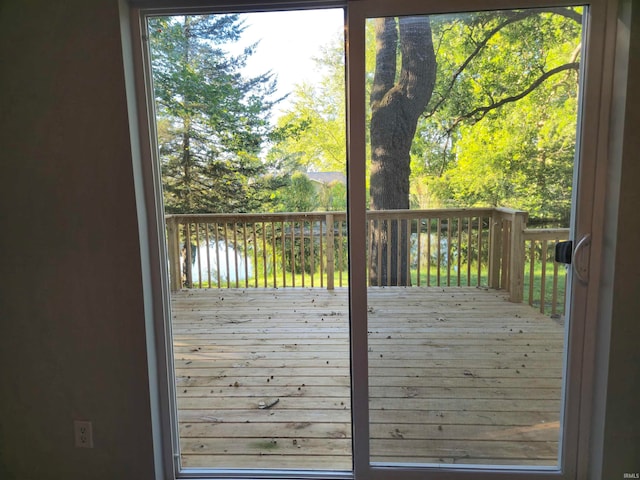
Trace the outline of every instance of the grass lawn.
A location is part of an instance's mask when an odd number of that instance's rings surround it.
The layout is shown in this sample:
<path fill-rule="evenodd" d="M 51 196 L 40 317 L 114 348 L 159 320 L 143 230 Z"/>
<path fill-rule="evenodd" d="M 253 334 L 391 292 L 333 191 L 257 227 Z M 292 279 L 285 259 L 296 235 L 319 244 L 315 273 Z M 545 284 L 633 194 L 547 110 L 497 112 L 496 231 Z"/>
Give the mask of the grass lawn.
<path fill-rule="evenodd" d="M 557 291 L 555 309 L 552 302 L 554 286 L 554 262 L 547 262 L 544 279 L 544 297 L 540 297 L 543 287 L 542 263 L 537 261 L 534 265 L 533 278 L 533 285 L 531 289 L 530 263 L 525 264 L 524 281 L 524 302 L 530 304 L 539 310 L 542 298 L 544 298 L 544 313 L 560 315 L 564 314 L 564 296 L 566 276 L 564 270 L 564 266 L 557 266 Z M 421 268 L 419 283 L 417 269 L 411 269 L 411 281 L 413 286 L 488 286 L 488 277 L 485 265 L 479 278 L 476 265 L 472 265 L 471 274 L 467 279 L 467 265 L 461 265 L 461 273 L 459 281 L 456 269 L 452 268 L 448 273 L 446 267 L 441 267 L 439 276 L 436 268 L 432 266 L 428 273 L 425 267 Z M 266 284 L 262 276 L 258 280 L 258 288 L 277 288 L 304 287 L 327 288 L 326 272 L 321 276 L 317 270 L 312 277 L 309 273 L 301 274 L 288 272 L 283 276 L 282 272 L 277 272 L 275 280 L 272 272 L 268 274 Z M 247 282 L 242 278 L 238 282 L 222 280 L 219 288 L 256 288 L 255 277 L 250 277 Z M 348 271 L 336 271 L 334 275 L 334 287 L 348 286 Z M 213 278 L 210 286 L 206 280 L 200 284 L 195 283 L 194 288 L 218 288 L 217 284 Z"/>

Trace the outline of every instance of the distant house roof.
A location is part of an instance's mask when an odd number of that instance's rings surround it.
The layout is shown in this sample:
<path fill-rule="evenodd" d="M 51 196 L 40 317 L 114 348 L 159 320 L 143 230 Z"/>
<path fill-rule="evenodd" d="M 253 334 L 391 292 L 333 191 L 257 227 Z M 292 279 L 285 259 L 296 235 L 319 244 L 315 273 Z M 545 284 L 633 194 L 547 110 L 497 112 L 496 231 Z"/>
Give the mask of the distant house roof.
<path fill-rule="evenodd" d="M 307 172 L 306 175 L 311 181 L 326 185 L 337 182 L 341 184 L 346 185 L 346 177 L 344 173 L 340 172 Z"/>

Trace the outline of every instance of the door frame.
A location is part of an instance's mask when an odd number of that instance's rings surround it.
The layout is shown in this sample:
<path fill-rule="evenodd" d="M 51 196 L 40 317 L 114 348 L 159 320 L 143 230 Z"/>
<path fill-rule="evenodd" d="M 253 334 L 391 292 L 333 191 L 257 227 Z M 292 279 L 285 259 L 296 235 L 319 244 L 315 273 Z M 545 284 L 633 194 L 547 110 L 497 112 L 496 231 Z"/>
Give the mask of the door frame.
<path fill-rule="evenodd" d="M 373 479 L 472 478 L 480 480 L 520 477 L 531 479 L 564 478 L 583 478 L 588 470 L 595 362 L 598 301 L 601 284 L 599 277 L 603 246 L 603 227 L 605 223 L 605 192 L 608 163 L 608 135 L 617 13 L 616 0 L 592 0 L 581 3 L 589 8 L 588 19 L 583 26 L 588 44 L 584 47 L 583 90 L 579 122 L 578 140 L 580 160 L 577 164 L 574 193 L 577 207 L 571 235 L 575 240 L 591 233 L 591 243 L 583 255 L 589 268 L 589 283 L 571 281 L 572 315 L 583 320 L 572 324 L 567 337 L 565 422 L 566 429 L 562 439 L 563 462 L 558 470 L 470 467 L 404 468 L 371 466 L 369 460 L 367 301 L 365 275 L 350 275 L 349 304 L 351 313 L 352 403 L 354 478 Z M 491 9 L 508 9 L 555 5 L 574 5 L 578 2 L 538 0 L 452 0 L 418 0 L 278 1 L 264 4 L 248 1 L 228 1 L 180 2 L 172 0 L 131 0 L 129 14 L 135 82 L 135 107 L 129 107 L 137 112 L 141 167 L 135 174 L 140 186 L 141 224 L 147 230 L 151 277 L 147 282 L 153 319 L 153 334 L 149 336 L 149 357 L 154 361 L 149 371 L 158 388 L 154 397 L 158 405 L 158 416 L 153 422 L 165 473 L 173 478 L 255 477 L 256 471 L 214 472 L 208 471 L 180 472 L 179 464 L 175 393 L 172 368 L 171 330 L 164 233 L 164 213 L 162 208 L 160 175 L 155 144 L 155 127 L 148 53 L 145 40 L 146 16 L 160 13 L 225 11 L 276 8 L 284 9 L 340 6 L 346 8 L 347 117 L 349 240 L 350 268 L 352 272 L 366 272 L 366 252 L 360 246 L 366 242 L 365 225 L 365 126 L 353 119 L 364 119 L 366 100 L 362 80 L 364 76 L 364 19 L 375 16 L 444 13 Z M 315 474 L 298 472 L 287 474 L 265 472 L 259 476 L 282 478 L 319 478 Z"/>
<path fill-rule="evenodd" d="M 588 266 L 599 265 L 601 253 L 600 225 L 604 196 L 596 184 L 606 161 L 603 145 L 607 136 L 609 99 L 607 95 L 608 72 L 603 72 L 606 55 L 611 55 L 612 43 L 606 41 L 607 24 L 611 21 L 611 2 L 594 0 L 589 2 L 554 1 L 464 0 L 445 2 L 434 0 L 396 0 L 389 2 L 382 0 L 349 1 L 347 13 L 347 63 L 349 207 L 350 267 L 354 272 L 366 272 L 365 250 L 357 247 L 366 243 L 365 164 L 365 101 L 364 86 L 365 22 L 367 18 L 412 15 L 556 6 L 584 5 L 586 10 L 583 23 L 583 50 L 580 75 L 581 87 L 577 125 L 571 237 L 576 245 L 582 239 L 588 239 L 575 262 L 581 262 L 583 272 L 590 277 L 587 282 L 575 280 L 575 275 L 569 275 L 567 309 L 572 319 L 565 331 L 565 356 L 559 468 L 531 467 L 493 467 L 485 468 L 470 466 L 401 467 L 372 465 L 370 461 L 368 399 L 368 365 L 366 279 L 362 278 L 352 284 L 351 297 L 352 377 L 354 474 L 356 478 L 385 479 L 389 478 L 410 479 L 436 478 L 446 479 L 472 478 L 477 480 L 507 478 L 545 479 L 549 478 L 570 479 L 583 471 L 588 456 L 589 416 L 591 409 L 590 387 L 593 375 L 593 350 L 588 333 L 595 330 L 598 291 L 600 287 L 596 272 Z M 349 279 L 357 279 L 357 275 L 351 274 Z"/>

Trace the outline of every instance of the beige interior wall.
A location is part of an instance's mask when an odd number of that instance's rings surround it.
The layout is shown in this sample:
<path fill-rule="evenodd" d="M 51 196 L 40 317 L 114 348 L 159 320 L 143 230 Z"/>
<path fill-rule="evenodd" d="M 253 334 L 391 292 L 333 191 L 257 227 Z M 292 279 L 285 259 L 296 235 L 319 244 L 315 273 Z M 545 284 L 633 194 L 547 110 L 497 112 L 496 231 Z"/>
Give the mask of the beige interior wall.
<path fill-rule="evenodd" d="M 62 479 L 151 479 L 153 468 L 139 246 L 122 59 L 118 5 L 116 0 L 21 1 L 1 0 L 0 9 L 0 361 L 0 479 Z M 72 422 L 75 418 L 93 420 L 95 449 L 74 449 Z"/>

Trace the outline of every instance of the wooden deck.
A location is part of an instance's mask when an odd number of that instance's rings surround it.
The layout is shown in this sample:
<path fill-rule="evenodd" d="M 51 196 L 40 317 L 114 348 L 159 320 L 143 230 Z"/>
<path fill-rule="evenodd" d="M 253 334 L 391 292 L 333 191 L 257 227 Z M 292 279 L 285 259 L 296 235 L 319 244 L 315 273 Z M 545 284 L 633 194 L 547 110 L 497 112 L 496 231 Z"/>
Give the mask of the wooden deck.
<path fill-rule="evenodd" d="M 558 321 L 541 315 L 527 305 L 509 303 L 502 292 L 473 288 L 409 288 L 390 287 L 369 289 L 369 315 L 371 460 L 377 462 L 555 465 L 558 447 L 563 330 Z M 350 395 L 347 291 L 314 289 L 185 290 L 173 294 L 173 326 L 182 462 L 183 467 L 238 468 L 351 469 Z"/>

